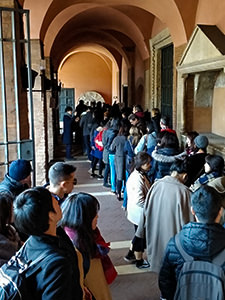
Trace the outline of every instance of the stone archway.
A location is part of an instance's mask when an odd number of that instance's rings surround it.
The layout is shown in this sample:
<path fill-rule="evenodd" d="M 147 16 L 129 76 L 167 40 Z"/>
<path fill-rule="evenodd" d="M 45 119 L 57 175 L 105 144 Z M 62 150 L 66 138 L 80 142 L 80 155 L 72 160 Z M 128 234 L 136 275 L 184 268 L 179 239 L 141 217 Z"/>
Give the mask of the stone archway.
<path fill-rule="evenodd" d="M 106 102 L 105 101 L 101 94 L 95 91 L 88 91 L 83 93 L 79 96 L 78 100 L 78 104 L 80 100 L 83 100 L 85 105 L 91 105 L 92 102 L 98 103 L 96 102 L 101 102 L 102 104 Z"/>

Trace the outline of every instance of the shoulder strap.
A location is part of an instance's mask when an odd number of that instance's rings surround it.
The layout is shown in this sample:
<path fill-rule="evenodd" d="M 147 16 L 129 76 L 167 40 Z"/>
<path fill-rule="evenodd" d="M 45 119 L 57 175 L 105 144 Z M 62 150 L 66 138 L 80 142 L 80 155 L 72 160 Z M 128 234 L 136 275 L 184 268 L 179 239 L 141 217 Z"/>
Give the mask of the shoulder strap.
<path fill-rule="evenodd" d="M 45 251 L 40 255 L 36 258 L 36 259 L 30 262 L 30 261 L 28 259 L 27 264 L 26 270 L 28 267 L 27 273 L 26 271 L 27 276 L 28 276 L 37 271 L 40 267 L 39 263 L 44 259 L 51 256 L 56 256 L 54 255 L 56 254 L 51 251 Z M 23 258 L 25 250 L 26 245 L 28 241 L 31 237 L 30 238 L 26 240 L 26 241 L 17 253 L 15 254 L 15 258 L 19 260 L 20 260 L 20 257 Z M 29 261 L 30 263 L 29 265 Z"/>
<path fill-rule="evenodd" d="M 213 258 L 212 263 L 217 265 L 221 265 L 220 266 L 224 264 L 225 260 L 225 249 L 224 249 L 220 252 Z"/>
<path fill-rule="evenodd" d="M 195 259 L 187 253 L 185 251 L 182 246 L 180 241 L 180 237 L 179 234 L 176 234 L 175 237 L 175 244 L 178 250 L 186 262 L 187 261 L 192 261 Z"/>

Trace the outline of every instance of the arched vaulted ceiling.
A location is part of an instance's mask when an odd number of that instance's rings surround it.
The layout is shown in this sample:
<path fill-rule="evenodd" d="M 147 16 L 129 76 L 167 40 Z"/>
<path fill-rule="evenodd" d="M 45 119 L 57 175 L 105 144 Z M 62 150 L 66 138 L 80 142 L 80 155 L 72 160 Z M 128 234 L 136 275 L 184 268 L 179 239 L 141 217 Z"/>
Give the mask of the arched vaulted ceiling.
<path fill-rule="evenodd" d="M 129 62 L 129 53 L 126 57 L 125 49 L 134 46 L 139 53 L 142 59 L 145 60 L 149 57 L 149 40 L 151 36 L 153 23 L 156 18 L 162 22 L 170 31 L 175 47 L 186 43 L 194 29 L 196 23 L 216 24 L 223 31 L 225 24 L 224 18 L 217 18 L 222 14 L 221 5 L 221 0 L 156 0 L 85 0 L 65 0 L 61 1 L 55 0 L 19 0 L 22 6 L 30 10 L 31 24 L 31 39 L 40 39 L 44 45 L 44 52 L 45 56 L 51 56 L 54 52 L 54 60 L 57 65 L 61 58 L 77 45 L 97 42 L 100 45 L 116 55 L 122 55 Z"/>
<path fill-rule="evenodd" d="M 119 66 L 121 62 L 119 58 L 123 56 L 128 66 L 130 65 L 126 50 L 134 49 L 135 45 L 132 40 L 131 40 L 126 36 L 119 32 L 116 32 L 112 30 L 108 31 L 103 31 L 96 29 L 92 27 L 82 27 L 76 31 L 72 31 L 70 35 L 66 34 L 67 30 L 66 25 L 59 33 L 56 38 L 53 45 L 50 55 L 52 58 L 53 65 L 57 66 L 64 56 L 64 55 L 68 53 L 77 47 L 78 47 L 92 43 L 100 45 L 109 51 L 113 54 Z M 63 48 L 58 46 L 64 44 Z"/>
<path fill-rule="evenodd" d="M 61 59 L 76 45 L 96 42 L 100 45 L 113 52 L 122 56 L 129 62 L 129 52 L 126 56 L 126 50 L 134 47 L 139 53 L 143 61 L 149 58 L 149 41 L 154 20 L 158 18 L 169 27 L 171 34 L 176 30 L 174 37 L 181 44 L 187 41 L 184 25 L 177 6 L 174 0 L 148 0 L 144 1 L 134 0 L 127 0 L 123 1 L 113 0 L 104 0 L 96 1 L 92 0 L 84 1 L 66 0 L 62 1 L 52 0 L 41 0 L 37 1 L 31 0 L 24 0 L 24 8 L 30 9 L 31 23 L 31 38 L 40 38 L 44 45 L 44 55 L 54 57 L 55 65 L 59 64 Z M 169 17 L 168 10 L 173 16 L 172 22 Z M 173 24 L 176 19 L 176 25 Z"/>
<path fill-rule="evenodd" d="M 87 44 L 89 45 L 77 47 L 77 45 L 74 50 L 70 49 L 72 50 L 65 56 L 61 62 L 60 67 L 59 65 L 59 70 L 61 69 L 68 58 L 72 55 L 76 53 L 83 52 L 91 52 L 99 56 L 104 60 L 110 71 L 111 71 L 111 67 L 112 66 L 108 65 L 108 59 L 111 61 L 117 66 L 117 63 L 114 57 L 111 53 L 112 52 L 108 51 L 103 47 L 97 44 Z M 117 70 L 118 71 L 119 71 L 118 67 Z"/>
<path fill-rule="evenodd" d="M 56 20 L 51 25 L 44 38 L 45 51 L 45 55 L 49 57 L 52 48 L 59 48 L 60 45 L 55 42 L 62 40 L 63 36 L 66 36 L 67 44 L 64 38 L 64 43 L 63 44 L 66 50 L 71 43 L 71 41 L 78 42 L 84 41 L 85 37 L 89 39 L 85 42 L 93 42 L 97 39 L 101 45 L 105 45 L 107 49 L 109 44 L 115 48 L 117 52 L 121 52 L 123 47 L 135 46 L 139 52 L 143 60 L 147 59 L 149 56 L 149 44 L 148 39 L 144 37 L 142 33 L 135 23 L 128 17 L 114 8 L 96 7 L 83 11 L 68 20 L 64 25 L 57 33 L 53 41 L 53 38 L 51 29 L 56 28 L 55 24 Z M 148 24 L 151 29 L 154 18 L 151 14 L 148 13 Z M 141 17 L 144 12 L 143 10 L 139 10 L 139 14 Z M 78 35 L 82 30 L 82 36 Z M 93 35 L 89 34 L 91 29 Z"/>

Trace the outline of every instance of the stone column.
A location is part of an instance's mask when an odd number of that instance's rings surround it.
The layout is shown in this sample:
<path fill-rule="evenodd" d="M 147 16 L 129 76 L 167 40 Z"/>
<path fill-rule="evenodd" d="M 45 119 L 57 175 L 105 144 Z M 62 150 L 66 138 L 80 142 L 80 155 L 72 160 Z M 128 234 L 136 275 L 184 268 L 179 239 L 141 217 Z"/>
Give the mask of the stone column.
<path fill-rule="evenodd" d="M 40 40 L 31 40 L 31 61 L 32 69 L 39 73 L 35 81 L 35 85 L 33 89 L 33 99 L 34 119 L 35 141 L 35 146 L 36 168 L 36 185 L 43 185 L 46 180 L 47 173 L 48 151 L 47 153 L 48 146 L 47 123 L 47 102 L 45 93 L 42 89 L 43 85 L 43 74 L 41 74 L 40 67 L 42 59 L 41 55 L 41 51 Z"/>
<path fill-rule="evenodd" d="M 47 145 L 48 157 L 48 161 L 52 160 L 53 159 L 54 147 L 54 139 L 53 120 L 53 108 L 55 101 L 56 100 L 52 98 L 52 92 L 50 89 L 45 91 L 46 93 L 46 103 L 47 123 L 47 139 L 48 143 Z M 45 71 L 45 75 L 48 80 L 52 79 L 51 78 L 51 74 L 50 57 L 46 57 L 45 60 L 45 67 L 46 67 Z"/>

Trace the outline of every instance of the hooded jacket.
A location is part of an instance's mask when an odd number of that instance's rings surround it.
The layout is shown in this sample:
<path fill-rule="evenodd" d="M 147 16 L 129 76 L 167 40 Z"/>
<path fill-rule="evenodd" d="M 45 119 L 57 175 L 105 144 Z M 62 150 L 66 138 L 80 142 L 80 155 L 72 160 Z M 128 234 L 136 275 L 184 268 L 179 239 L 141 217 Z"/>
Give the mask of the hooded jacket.
<path fill-rule="evenodd" d="M 196 259 L 201 260 L 210 261 L 220 252 L 225 248 L 225 229 L 219 224 L 214 223 L 212 224 L 208 224 L 191 222 L 185 225 L 179 234 L 182 247 L 188 254 Z M 179 274 L 184 262 L 184 260 L 180 253 L 177 249 L 175 245 L 175 239 L 176 238 L 172 237 L 169 242 L 166 249 L 162 267 L 159 274 L 159 286 L 162 294 L 162 298 L 166 298 L 168 300 L 172 300 L 174 296 L 176 288 L 176 285 Z M 225 273 L 225 258 L 222 267 Z"/>

